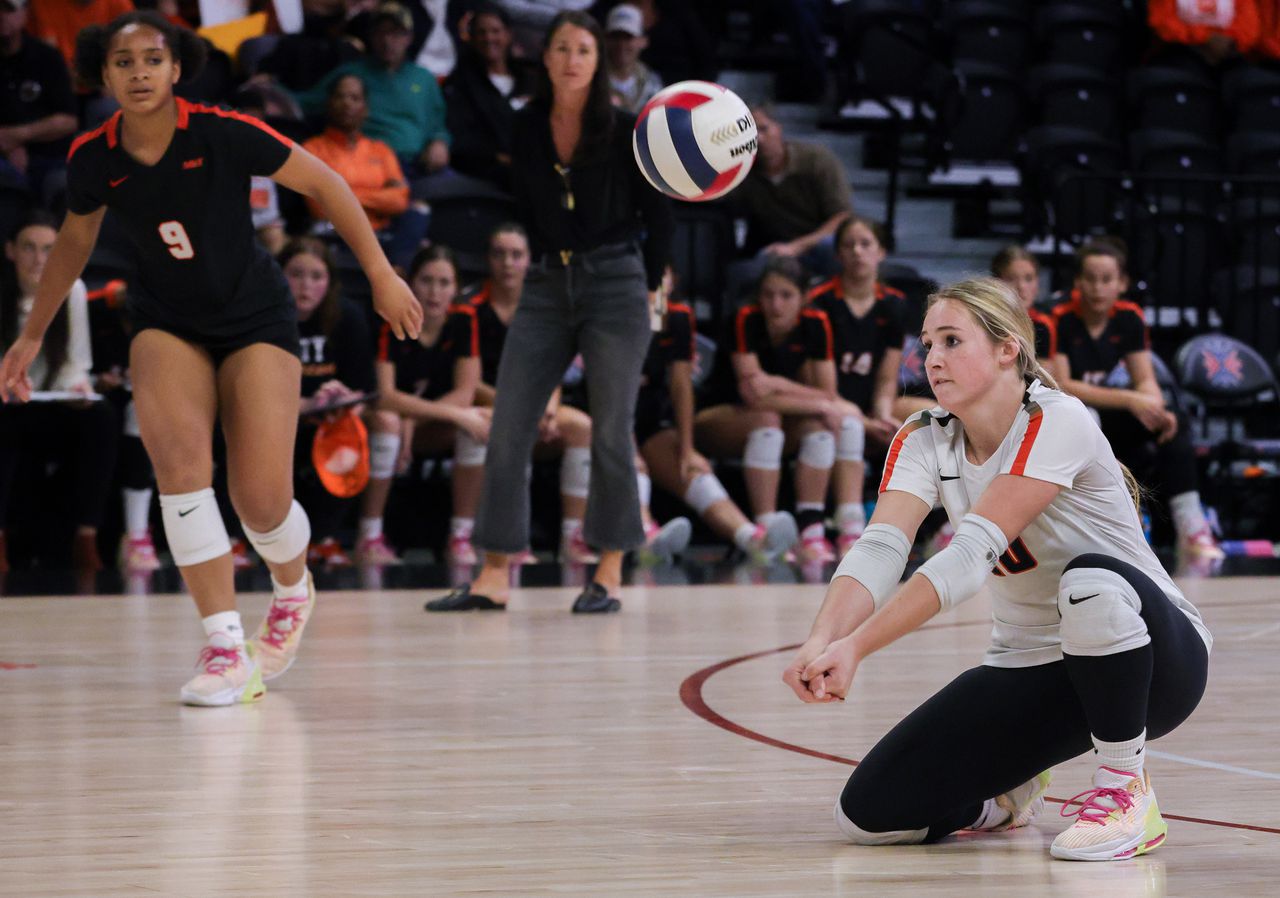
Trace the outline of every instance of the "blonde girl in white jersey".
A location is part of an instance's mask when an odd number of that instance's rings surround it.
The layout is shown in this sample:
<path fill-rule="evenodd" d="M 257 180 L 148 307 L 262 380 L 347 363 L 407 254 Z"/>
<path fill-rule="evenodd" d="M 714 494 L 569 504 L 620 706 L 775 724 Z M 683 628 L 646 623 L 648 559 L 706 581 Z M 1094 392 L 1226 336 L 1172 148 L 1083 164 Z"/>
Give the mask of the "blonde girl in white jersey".
<path fill-rule="evenodd" d="M 1065 860 L 1119 860 L 1151 851 L 1167 832 L 1144 766 L 1145 742 L 1173 730 L 1192 713 L 1204 691 L 1211 638 L 1198 613 L 1163 571 L 1143 537 L 1128 477 L 1083 404 L 1063 393 L 1035 359 L 1032 325 L 1010 288 L 995 279 L 961 281 L 931 297 L 922 332 L 927 374 L 940 407 L 911 416 L 892 442 L 871 525 L 838 567 L 808 639 L 782 677 L 802 701 L 820 703 L 845 699 L 861 660 L 987 586 L 993 597 L 992 644 L 983 663 L 958 677 L 890 731 L 855 770 L 835 807 L 836 822 L 851 842 L 866 845 L 929 843 L 958 830 L 992 831 L 1026 825 L 1041 808 L 1051 767 L 1093 749 L 1099 764 L 1091 787 L 1064 808 L 1076 821 L 1055 839 L 1050 853 Z M 914 533 L 934 504 L 942 504 L 956 529 L 955 540 L 898 588 Z"/>

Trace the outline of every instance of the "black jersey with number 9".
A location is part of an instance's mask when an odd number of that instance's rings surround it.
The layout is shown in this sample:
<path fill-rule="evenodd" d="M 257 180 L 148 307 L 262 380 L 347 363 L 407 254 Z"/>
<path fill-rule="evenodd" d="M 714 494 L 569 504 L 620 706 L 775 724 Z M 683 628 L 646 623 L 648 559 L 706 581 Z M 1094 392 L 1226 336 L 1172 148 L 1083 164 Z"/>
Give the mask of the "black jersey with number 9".
<path fill-rule="evenodd" d="M 199 105 L 177 98 L 177 127 L 169 146 L 156 165 L 146 166 L 128 155 L 121 142 L 122 118 L 119 112 L 97 129 L 77 137 L 68 155 L 68 207 L 73 214 L 90 214 L 105 205 L 114 212 L 138 252 L 138 283 L 130 285 L 130 309 L 144 318 L 188 332 L 213 337 L 243 333 L 292 311 L 293 299 L 279 267 L 255 239 L 249 199 L 251 175 L 273 175 L 287 159 L 294 144 L 254 117 L 218 107 Z"/>

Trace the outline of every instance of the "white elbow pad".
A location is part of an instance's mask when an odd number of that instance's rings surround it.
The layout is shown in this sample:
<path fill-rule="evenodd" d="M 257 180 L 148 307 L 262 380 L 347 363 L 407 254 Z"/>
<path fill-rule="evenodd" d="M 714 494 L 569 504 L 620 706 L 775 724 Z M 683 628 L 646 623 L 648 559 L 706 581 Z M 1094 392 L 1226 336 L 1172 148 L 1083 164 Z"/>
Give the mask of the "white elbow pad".
<path fill-rule="evenodd" d="M 889 600 L 900 580 L 907 561 L 911 543 L 905 533 L 895 526 L 883 523 L 873 523 L 865 529 L 862 535 L 840 562 L 832 578 L 849 577 L 858 581 L 871 593 L 877 610 Z"/>
<path fill-rule="evenodd" d="M 1008 549 L 1008 542 L 1002 530 L 992 521 L 970 512 L 962 520 L 949 546 L 937 554 L 917 570 L 934 585 L 943 610 L 956 606 L 973 595 L 982 587 L 1000 555 Z"/>

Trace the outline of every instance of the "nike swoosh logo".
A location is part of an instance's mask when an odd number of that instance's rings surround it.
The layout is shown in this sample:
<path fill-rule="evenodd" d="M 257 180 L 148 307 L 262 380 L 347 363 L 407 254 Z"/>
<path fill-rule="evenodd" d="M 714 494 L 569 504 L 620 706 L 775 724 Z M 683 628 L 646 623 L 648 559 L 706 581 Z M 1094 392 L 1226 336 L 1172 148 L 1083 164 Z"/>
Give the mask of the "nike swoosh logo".
<path fill-rule="evenodd" d="M 1069 596 L 1069 603 L 1074 605 L 1081 603 L 1099 595 L 1100 594 L 1093 594 L 1077 598 L 1073 596 Z"/>
<path fill-rule="evenodd" d="M 109 180 L 109 186 L 113 188 L 118 186 L 122 183 L 127 180 L 129 176 L 127 175 L 118 179 L 113 179 Z"/>
<path fill-rule="evenodd" d="M 199 506 L 183 510 L 179 510 L 178 515 L 183 518 L 195 510 Z"/>
<path fill-rule="evenodd" d="M 960 475 L 943 475 L 939 474 L 941 481 L 950 481 L 960 479 Z"/>

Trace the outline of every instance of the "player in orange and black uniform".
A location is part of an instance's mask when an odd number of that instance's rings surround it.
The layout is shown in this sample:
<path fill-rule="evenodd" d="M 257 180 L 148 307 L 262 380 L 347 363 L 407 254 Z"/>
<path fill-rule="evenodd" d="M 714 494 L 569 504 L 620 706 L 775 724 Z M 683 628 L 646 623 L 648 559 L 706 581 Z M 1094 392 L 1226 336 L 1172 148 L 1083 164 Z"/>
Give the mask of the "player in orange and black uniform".
<path fill-rule="evenodd" d="M 654 335 L 645 363 L 637 403 L 635 432 L 639 455 L 641 510 L 647 514 L 651 488 L 650 475 L 660 488 L 683 498 L 717 534 L 732 542 L 753 561 L 770 561 L 791 547 L 797 538 L 796 522 L 788 512 L 776 512 L 761 523 L 752 522 L 732 500 L 707 461 L 694 447 L 694 420 L 695 406 L 693 376 L 696 359 L 696 324 L 691 307 L 671 301 L 667 307 L 663 330 Z M 645 521 L 649 550 L 660 555 L 674 552 L 668 546 L 682 536 L 681 549 L 689 537 L 688 519 L 677 518 L 660 528 L 649 519 Z M 663 285 L 669 291 L 670 271 Z"/>
<path fill-rule="evenodd" d="M 482 465 L 489 424 L 487 411 L 473 407 L 480 378 L 480 342 L 476 311 L 468 304 L 458 304 L 458 270 L 453 254 L 447 247 L 435 246 L 419 251 L 410 265 L 409 283 L 425 312 L 418 340 L 395 342 L 385 325 L 380 336 L 376 368 L 380 399 L 371 442 L 371 478 L 365 494 L 357 556 L 365 564 L 395 564 L 400 562 L 382 536 L 383 515 L 395 472 L 406 468 L 414 453 L 453 457 L 456 466 L 474 465 L 477 454 Z M 452 483 L 455 519 L 473 517 L 476 496 L 468 492 L 455 476 Z"/>
<path fill-rule="evenodd" d="M 794 259 L 772 258 L 756 288 L 755 301 L 739 309 L 724 345 L 732 348 L 730 353 L 720 352 L 713 372 L 710 396 L 719 403 L 698 413 L 695 430 L 698 446 L 715 458 L 742 453 L 747 490 L 757 522 L 766 524 L 775 509 L 784 447 L 798 447 L 796 474 L 797 521 L 801 529 L 800 559 L 808 563 L 830 560 L 835 556 L 822 527 L 825 498 L 836 453 L 836 439 L 845 419 L 860 414 L 852 404 L 836 396 L 831 324 L 824 312 L 804 306 L 805 272 Z"/>
<path fill-rule="evenodd" d="M 832 478 L 836 504 L 836 520 L 839 532 L 837 551 L 841 557 L 860 536 L 866 524 L 862 501 L 865 475 L 864 453 L 868 436 L 879 453 L 885 449 L 901 424 L 900 416 L 916 411 L 917 407 L 895 409 L 904 335 L 901 320 L 904 294 L 878 281 L 879 267 L 886 255 L 881 226 L 867 219 L 851 215 L 839 227 L 834 235 L 841 272 L 808 292 L 809 304 L 825 313 L 832 324 L 836 370 L 836 395 L 852 404 L 858 412 L 845 418 L 838 434 L 836 459 Z"/>
<path fill-rule="evenodd" d="M 104 85 L 122 107 L 107 123 L 73 141 L 68 170 L 68 212 L 50 255 L 28 323 L 0 364 L 0 398 L 29 396 L 28 368 L 41 347 L 44 331 L 88 259 L 109 206 L 138 253 L 138 275 L 128 297 L 135 328 L 130 349 L 130 369 L 141 434 L 155 468 L 169 548 L 199 609 L 208 641 L 200 654 L 196 675 L 180 692 L 184 703 L 224 705 L 262 697 L 262 679 L 278 675 L 292 663 L 315 596 L 304 566 L 311 527 L 292 490 L 292 464 L 300 395 L 300 365 L 292 299 L 278 267 L 255 243 L 249 205 L 250 177 L 263 174 L 321 203 L 371 279 L 375 307 L 399 334 L 416 332 L 422 311 L 383 254 L 364 214 L 346 184 L 328 168 L 253 117 L 187 102 L 172 94 L 178 79 L 195 75 L 203 62 L 204 43 L 153 12 L 134 12 L 80 31 L 76 72 L 86 84 Z M 235 601 L 229 540 L 211 487 L 212 431 L 219 417 L 226 436 L 230 493 L 249 539 L 272 570 L 275 600 L 249 654 Z"/>
<path fill-rule="evenodd" d="M 1168 507 L 1178 538 L 1179 548 L 1186 560 L 1216 562 L 1223 556 L 1212 535 L 1200 501 L 1195 458 L 1185 419 L 1168 410 L 1151 361 L 1148 333 L 1141 307 L 1118 299 L 1128 288 L 1124 248 L 1109 240 L 1095 240 L 1078 250 L 1074 298 L 1054 308 L 1058 348 L 1064 357 L 1068 376 L 1062 388 L 1097 411 L 1103 429 L 1120 460 L 1131 467 Z M 1132 388 L 1107 387 L 1107 377 L 1123 362 Z"/>

